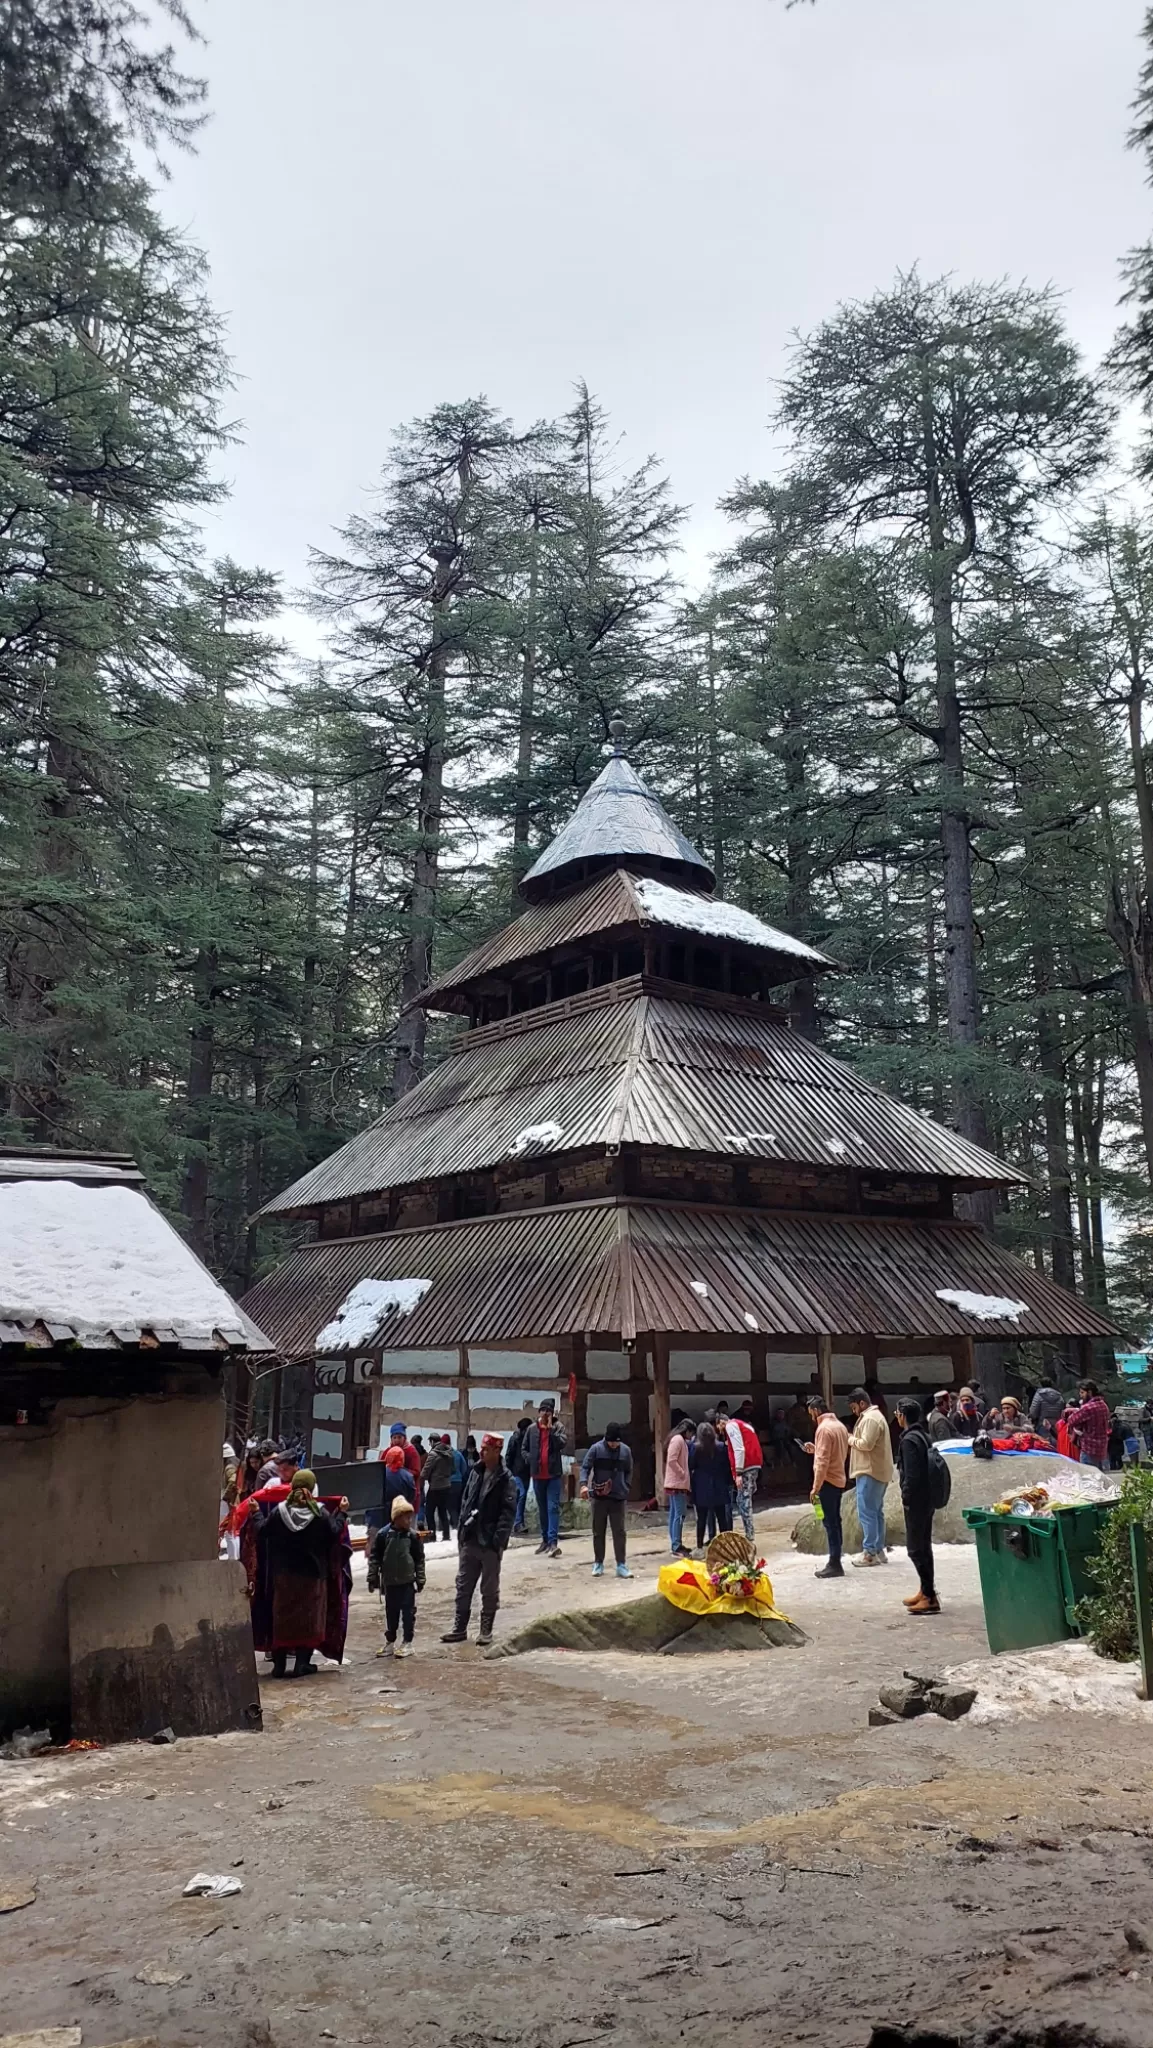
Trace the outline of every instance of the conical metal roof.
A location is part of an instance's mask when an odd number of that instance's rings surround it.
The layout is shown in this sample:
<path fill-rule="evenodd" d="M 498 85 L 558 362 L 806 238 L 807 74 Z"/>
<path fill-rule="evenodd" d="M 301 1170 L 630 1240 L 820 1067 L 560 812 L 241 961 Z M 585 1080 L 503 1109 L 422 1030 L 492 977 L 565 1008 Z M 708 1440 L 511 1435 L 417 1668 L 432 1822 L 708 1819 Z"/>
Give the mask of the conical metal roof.
<path fill-rule="evenodd" d="M 520 882 L 520 892 L 530 904 L 544 901 L 612 866 L 627 863 L 641 872 L 667 877 L 707 894 L 715 885 L 714 873 L 670 818 L 653 792 L 642 781 L 618 750 L 582 798 L 573 816 Z"/>

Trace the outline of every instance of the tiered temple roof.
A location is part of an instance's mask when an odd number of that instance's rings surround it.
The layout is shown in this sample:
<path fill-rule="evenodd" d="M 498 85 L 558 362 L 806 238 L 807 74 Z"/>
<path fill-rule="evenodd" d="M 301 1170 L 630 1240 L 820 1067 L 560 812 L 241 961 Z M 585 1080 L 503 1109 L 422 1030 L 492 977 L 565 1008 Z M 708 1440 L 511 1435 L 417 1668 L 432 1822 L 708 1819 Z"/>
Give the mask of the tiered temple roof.
<path fill-rule="evenodd" d="M 251 1293 L 246 1305 L 288 1354 L 306 1357 L 354 1287 L 379 1282 L 380 1315 L 347 1348 L 367 1352 L 542 1341 L 780 1341 L 837 1335 L 854 1341 L 1109 1336 L 1108 1319 L 953 1216 L 955 1194 L 1021 1180 L 1004 1162 L 880 1090 L 792 1029 L 771 992 L 799 979 L 835 972 L 829 956 L 714 896 L 713 873 L 618 752 L 521 883 L 529 908 L 430 985 L 420 1001 L 471 1020 L 443 1062 L 381 1118 L 270 1203 L 265 1213 L 314 1217 L 319 1235 Z"/>

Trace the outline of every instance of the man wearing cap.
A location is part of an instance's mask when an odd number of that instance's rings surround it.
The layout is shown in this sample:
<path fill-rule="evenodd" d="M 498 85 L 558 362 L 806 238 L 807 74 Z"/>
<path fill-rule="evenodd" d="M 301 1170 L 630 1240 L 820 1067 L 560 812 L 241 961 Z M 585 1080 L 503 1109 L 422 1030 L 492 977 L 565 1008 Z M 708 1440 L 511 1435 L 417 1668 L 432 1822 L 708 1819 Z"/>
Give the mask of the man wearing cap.
<path fill-rule="evenodd" d="M 541 1540 L 536 1553 L 559 1557 L 559 1521 L 562 1479 L 562 1454 L 566 1447 L 565 1433 L 556 1420 L 555 1399 L 546 1396 L 540 1404 L 536 1421 L 527 1432 L 525 1448 L 539 1516 Z"/>
<path fill-rule="evenodd" d="M 487 1647 L 492 1643 L 494 1619 L 499 1606 L 501 1565 L 512 1530 L 517 1504 L 516 1487 L 502 1460 L 503 1437 L 487 1432 L 482 1438 L 479 1463 L 471 1468 L 463 1493 L 458 1534 L 459 1564 L 455 1590 L 456 1602 L 454 1627 L 441 1638 L 443 1642 L 456 1643 L 466 1641 L 473 1598 L 478 1581 L 481 1588 L 481 1622 L 477 1645 Z"/>
<path fill-rule="evenodd" d="M 962 1433 L 955 1421 L 953 1398 L 951 1390 L 941 1389 L 934 1396 L 933 1409 L 928 1419 L 927 1432 L 931 1441 L 956 1440 Z"/>
<path fill-rule="evenodd" d="M 581 1498 L 592 1500 L 593 1576 L 603 1576 L 607 1527 L 611 1525 L 617 1577 L 633 1577 L 626 1561 L 626 1524 L 625 1511 L 632 1471 L 632 1452 L 622 1441 L 619 1424 L 609 1423 L 603 1437 L 590 1447 L 583 1460 L 581 1474 Z"/>

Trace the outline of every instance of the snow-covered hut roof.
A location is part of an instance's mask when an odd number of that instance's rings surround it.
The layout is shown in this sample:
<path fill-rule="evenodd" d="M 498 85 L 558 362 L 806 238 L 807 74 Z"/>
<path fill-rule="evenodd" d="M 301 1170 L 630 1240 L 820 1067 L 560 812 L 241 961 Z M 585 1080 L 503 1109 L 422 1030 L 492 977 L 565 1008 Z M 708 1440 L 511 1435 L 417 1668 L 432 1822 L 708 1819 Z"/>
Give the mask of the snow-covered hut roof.
<path fill-rule="evenodd" d="M 114 1349 L 122 1345 L 173 1346 L 183 1351 L 268 1350 L 273 1347 L 137 1186 L 45 1177 L 41 1160 L 33 1178 L 11 1179 L 0 1173 L 0 1344 L 75 1344 L 85 1349 Z"/>

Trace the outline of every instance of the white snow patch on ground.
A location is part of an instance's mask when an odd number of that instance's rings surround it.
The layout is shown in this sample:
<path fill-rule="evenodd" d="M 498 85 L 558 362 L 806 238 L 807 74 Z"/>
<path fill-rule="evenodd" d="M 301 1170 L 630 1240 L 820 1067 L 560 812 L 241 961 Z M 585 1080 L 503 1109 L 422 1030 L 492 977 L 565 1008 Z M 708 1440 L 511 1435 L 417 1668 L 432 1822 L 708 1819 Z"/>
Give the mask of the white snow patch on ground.
<path fill-rule="evenodd" d="M 823 965 L 829 964 L 824 955 L 788 934 L 768 925 L 754 915 L 731 904 L 679 890 L 652 879 L 631 877 L 632 886 L 648 916 L 660 925 L 692 930 L 711 937 L 732 939 Z"/>
<path fill-rule="evenodd" d="M 978 1697 L 967 1719 L 977 1725 L 1013 1718 L 1033 1718 L 1052 1711 L 1118 1715 L 1143 1722 L 1153 1730 L 1153 1704 L 1137 1698 L 1140 1670 L 1139 1663 L 1118 1663 L 1099 1657 L 1085 1641 L 1068 1640 L 1027 1651 L 978 1660 L 949 1669 L 946 1675 L 951 1682 L 977 1687 Z"/>
<path fill-rule="evenodd" d="M 556 1122 L 551 1121 L 523 1128 L 509 1148 L 511 1156 L 520 1156 L 554 1146 L 564 1137 L 563 1128 Z"/>
<path fill-rule="evenodd" d="M 0 1186 L 0 1320 L 51 1322 L 70 1325 L 81 1334 L 103 1335 L 111 1330 L 173 1329 L 185 1339 L 213 1332 L 238 1333 L 243 1327 L 239 1309 L 140 1190 L 123 1186 L 93 1187 L 58 1181 L 20 1181 Z"/>
<path fill-rule="evenodd" d="M 938 1299 L 948 1302 L 963 1312 L 979 1320 L 986 1321 L 1016 1318 L 1028 1312 L 1028 1303 L 1008 1298 L 977 1293 L 962 1289 L 937 1289 L 936 1294 Z"/>
<path fill-rule="evenodd" d="M 337 1310 L 333 1318 L 318 1332 L 315 1342 L 318 1351 L 353 1348 L 366 1344 L 387 1315 L 395 1311 L 400 1316 L 411 1314 L 431 1287 L 432 1281 L 426 1278 L 374 1279 L 368 1278 L 356 1283 Z"/>

